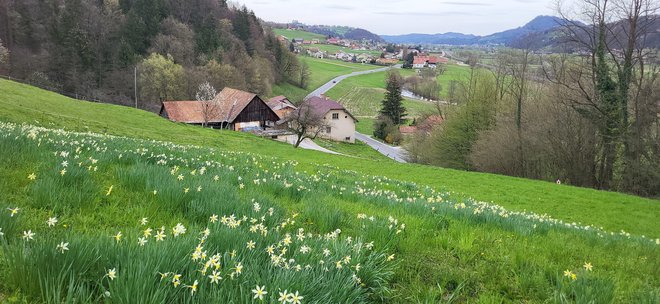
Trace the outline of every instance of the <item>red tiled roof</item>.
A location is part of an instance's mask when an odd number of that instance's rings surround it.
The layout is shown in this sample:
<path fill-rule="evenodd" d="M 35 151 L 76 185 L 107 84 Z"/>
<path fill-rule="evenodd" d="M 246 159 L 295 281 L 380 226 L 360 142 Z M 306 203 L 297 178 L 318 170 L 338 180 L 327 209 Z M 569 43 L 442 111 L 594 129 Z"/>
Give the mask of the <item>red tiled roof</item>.
<path fill-rule="evenodd" d="M 428 64 L 447 63 L 449 60 L 447 58 L 434 56 L 415 56 L 414 59 L 413 64 L 424 64 L 428 62 Z"/>
<path fill-rule="evenodd" d="M 426 58 L 422 56 L 415 56 L 413 62 L 413 64 L 425 64 L 426 62 Z"/>
<path fill-rule="evenodd" d="M 416 132 L 417 131 L 417 127 L 415 126 L 400 126 L 399 129 L 400 133 L 405 134 L 412 134 Z"/>
<path fill-rule="evenodd" d="M 163 102 L 163 107 L 167 114 L 169 119 L 173 121 L 188 123 L 204 123 L 204 114 L 205 105 L 212 109 L 206 111 L 209 116 L 209 123 L 229 122 L 233 122 L 236 118 L 249 103 L 256 98 L 258 98 L 256 94 L 251 93 L 226 87 L 211 101 L 167 101 Z"/>
<path fill-rule="evenodd" d="M 304 101 L 303 103 L 308 105 L 315 111 L 316 115 L 323 116 L 327 113 L 332 110 L 343 110 L 356 121 L 358 120 L 347 110 L 343 106 L 337 102 L 333 100 L 323 97 L 314 96 Z"/>
<path fill-rule="evenodd" d="M 204 121 L 203 114 L 203 107 L 202 102 L 196 101 L 163 101 L 163 107 L 166 112 L 169 119 L 173 121 L 181 122 L 186 123 L 200 123 Z"/>
<path fill-rule="evenodd" d="M 266 103 L 269 107 L 275 111 L 280 110 L 286 108 L 296 109 L 296 107 L 289 101 L 287 97 L 281 95 L 272 98 L 266 102 Z"/>
<path fill-rule="evenodd" d="M 444 122 L 444 118 L 442 116 L 438 115 L 431 115 L 425 120 L 418 124 L 418 129 L 423 130 L 427 132 L 430 132 L 433 128 L 434 127 L 443 123 Z"/>
<path fill-rule="evenodd" d="M 220 121 L 231 122 L 235 120 L 236 118 L 249 103 L 258 96 L 256 94 L 243 91 L 226 87 L 211 101 L 219 103 L 220 107 L 220 110 L 217 117 Z"/>

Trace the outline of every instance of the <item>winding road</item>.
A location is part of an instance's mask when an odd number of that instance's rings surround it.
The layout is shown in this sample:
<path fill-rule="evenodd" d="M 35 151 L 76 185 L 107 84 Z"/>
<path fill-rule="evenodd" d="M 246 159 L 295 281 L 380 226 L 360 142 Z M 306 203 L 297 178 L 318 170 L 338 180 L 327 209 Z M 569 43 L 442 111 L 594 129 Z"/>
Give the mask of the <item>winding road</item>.
<path fill-rule="evenodd" d="M 386 71 L 392 67 L 382 67 L 384 68 L 372 69 L 374 70 L 359 71 L 344 75 L 336 77 L 330 81 L 308 94 L 305 99 L 316 96 L 320 96 L 330 90 L 340 82 L 345 79 L 350 77 L 368 74 Z M 401 65 L 395 65 L 394 68 L 397 68 Z"/>
<path fill-rule="evenodd" d="M 405 163 L 407 155 L 405 150 L 401 148 L 388 145 L 356 131 L 355 136 L 356 139 L 368 145 L 380 153 L 398 162 Z M 391 67 L 387 67 L 371 70 L 354 72 L 349 74 L 338 76 L 315 90 L 308 95 L 305 99 L 315 96 L 320 96 L 331 89 L 343 80 L 350 77 L 374 73 L 386 71 L 392 68 L 400 68 L 400 65 L 396 65 Z"/>

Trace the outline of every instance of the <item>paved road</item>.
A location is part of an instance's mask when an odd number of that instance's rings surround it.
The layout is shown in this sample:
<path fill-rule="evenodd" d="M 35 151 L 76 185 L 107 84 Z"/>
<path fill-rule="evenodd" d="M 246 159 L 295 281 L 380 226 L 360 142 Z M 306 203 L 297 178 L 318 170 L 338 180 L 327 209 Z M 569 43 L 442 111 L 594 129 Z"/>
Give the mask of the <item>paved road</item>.
<path fill-rule="evenodd" d="M 339 155 L 341 154 L 322 147 L 317 144 L 310 139 L 309 138 L 305 138 L 301 143 L 298 148 L 308 149 L 309 150 L 314 150 L 331 154 L 335 154 Z M 296 138 L 292 137 L 289 139 L 289 143 L 293 145 L 294 143 L 295 145 L 295 139 Z"/>
<path fill-rule="evenodd" d="M 366 135 L 356 132 L 355 135 L 356 139 L 365 143 L 382 154 L 398 162 L 406 163 L 406 156 L 407 156 L 406 152 L 403 148 L 399 147 L 394 147 L 381 142 L 374 139 Z"/>
<path fill-rule="evenodd" d="M 384 67 L 380 68 L 371 70 L 354 72 L 346 75 L 339 76 L 333 79 L 315 90 L 308 95 L 307 95 L 305 99 L 315 96 L 319 96 L 325 93 L 331 89 L 344 79 L 355 76 L 368 74 L 386 71 L 392 67 Z M 396 65 L 395 68 L 399 68 L 399 65 Z"/>

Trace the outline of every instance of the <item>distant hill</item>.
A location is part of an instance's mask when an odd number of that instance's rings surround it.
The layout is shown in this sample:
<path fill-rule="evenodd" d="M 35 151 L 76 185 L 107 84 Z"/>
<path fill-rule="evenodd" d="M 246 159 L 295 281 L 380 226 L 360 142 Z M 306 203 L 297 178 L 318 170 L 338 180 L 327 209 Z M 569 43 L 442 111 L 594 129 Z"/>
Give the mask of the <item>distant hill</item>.
<path fill-rule="evenodd" d="M 429 44 L 443 44 L 456 45 L 479 44 L 502 44 L 509 45 L 518 39 L 529 34 L 542 31 L 547 31 L 556 27 L 560 24 L 561 18 L 550 16 L 538 16 L 524 26 L 496 33 L 486 36 L 481 36 L 450 32 L 442 34 L 418 34 L 396 35 L 392 36 L 388 35 L 381 35 L 387 42 L 396 43 Z"/>
<path fill-rule="evenodd" d="M 450 44 L 454 45 L 475 44 L 480 37 L 475 35 L 470 35 L 448 32 L 450 33 L 438 34 L 411 34 L 390 36 L 388 35 L 380 35 L 387 42 L 400 44 L 404 43 L 419 44 Z"/>
<path fill-rule="evenodd" d="M 369 40 L 375 42 L 385 42 L 385 40 L 378 35 L 364 29 L 345 26 L 315 25 L 307 25 L 300 23 L 291 24 L 298 30 L 318 34 L 327 37 L 336 37 L 344 39 L 359 40 Z M 284 29 L 288 28 L 290 24 L 268 22 L 267 24 L 276 30 L 279 29 Z"/>
<path fill-rule="evenodd" d="M 536 32 L 544 32 L 559 27 L 562 23 L 562 19 L 554 16 L 538 16 L 526 24 L 524 26 L 496 33 L 483 37 L 478 40 L 478 44 L 501 44 L 510 45 L 517 40 L 523 37 Z"/>
<path fill-rule="evenodd" d="M 343 26 L 312 25 L 303 25 L 302 29 L 306 31 L 323 35 L 332 37 L 336 37 L 345 39 L 358 40 L 370 40 L 376 42 L 385 42 L 381 37 L 367 30 L 360 28 L 355 28 Z"/>

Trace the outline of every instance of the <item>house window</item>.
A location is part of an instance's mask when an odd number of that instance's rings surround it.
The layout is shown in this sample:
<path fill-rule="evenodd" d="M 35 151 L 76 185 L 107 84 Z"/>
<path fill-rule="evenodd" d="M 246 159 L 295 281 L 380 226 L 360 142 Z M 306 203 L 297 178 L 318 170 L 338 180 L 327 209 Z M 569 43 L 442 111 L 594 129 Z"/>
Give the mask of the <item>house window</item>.
<path fill-rule="evenodd" d="M 350 141 L 351 139 L 351 137 L 345 137 L 346 142 L 347 141 Z"/>
<path fill-rule="evenodd" d="M 326 127 L 326 131 L 325 129 L 326 133 L 331 133 L 331 127 L 327 126 L 329 127 Z"/>
<path fill-rule="evenodd" d="M 335 120 L 339 119 L 339 113 L 333 113 L 332 115 L 332 119 Z"/>

